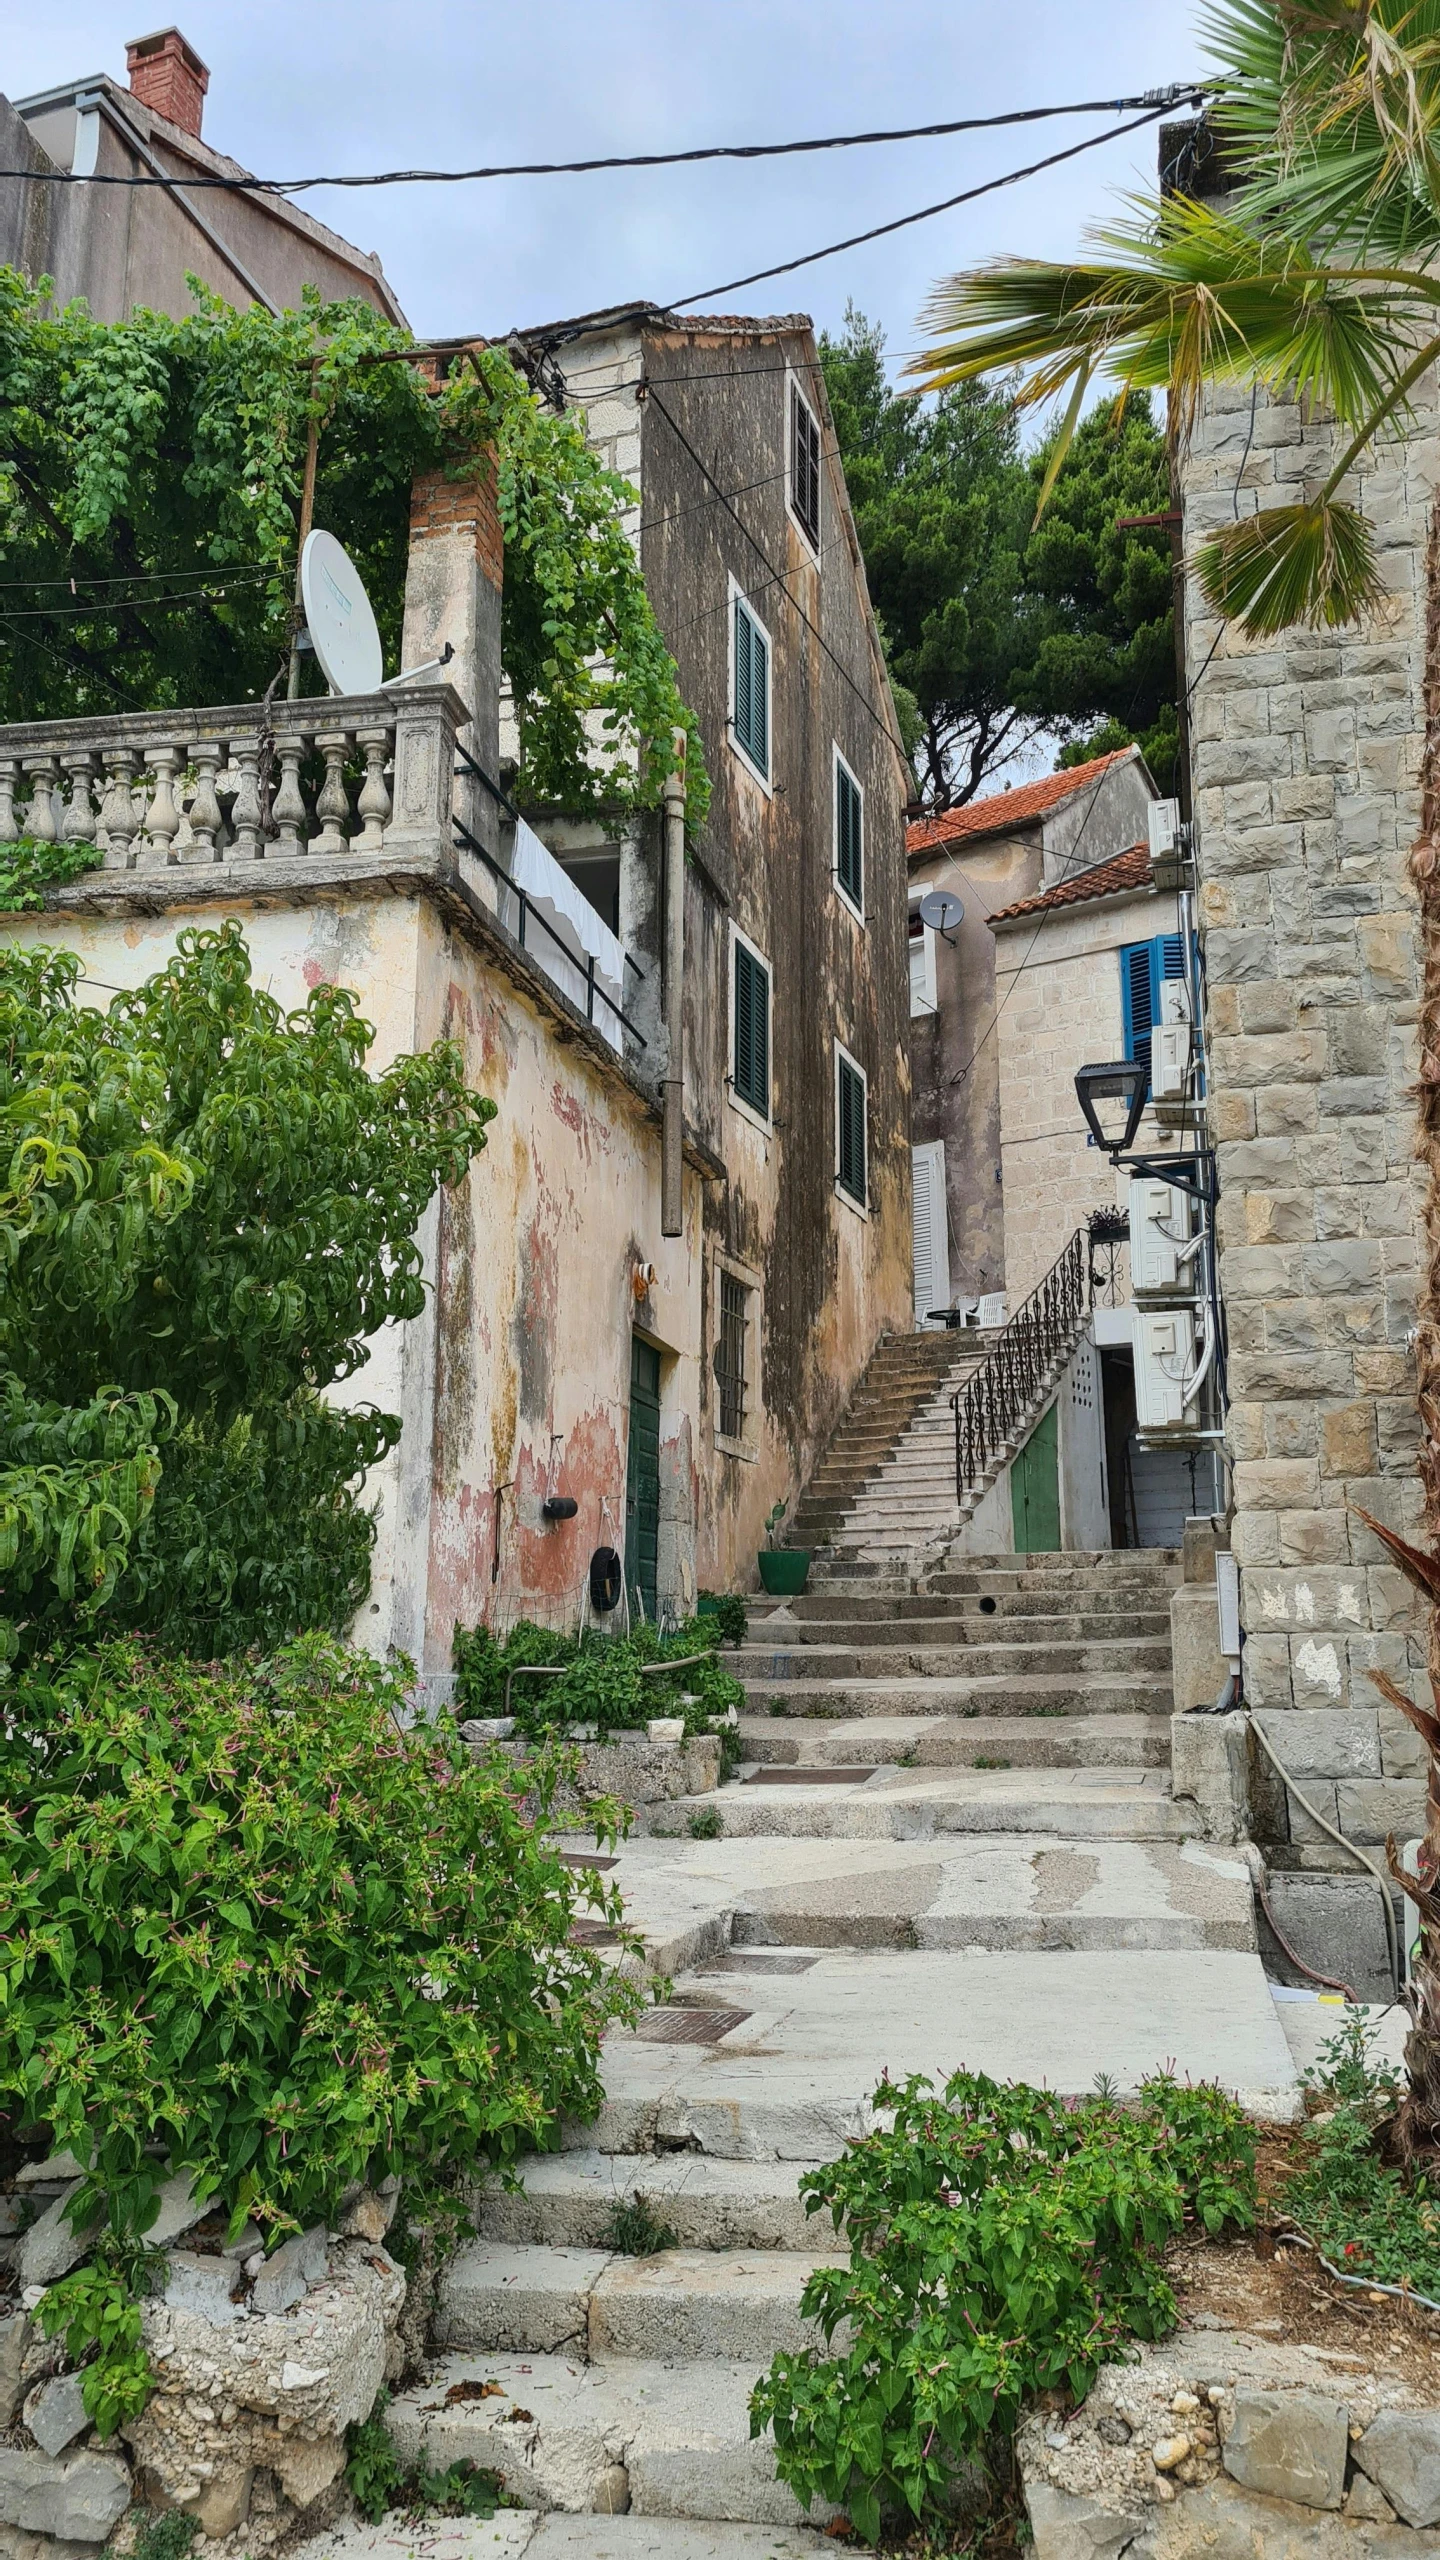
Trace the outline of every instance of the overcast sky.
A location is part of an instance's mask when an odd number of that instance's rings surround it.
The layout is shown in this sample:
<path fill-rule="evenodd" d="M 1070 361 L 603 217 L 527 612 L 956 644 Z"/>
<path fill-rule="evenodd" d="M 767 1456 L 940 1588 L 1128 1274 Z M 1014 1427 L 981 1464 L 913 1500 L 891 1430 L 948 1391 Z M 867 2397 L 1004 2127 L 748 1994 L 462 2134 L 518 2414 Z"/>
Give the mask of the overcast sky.
<path fill-rule="evenodd" d="M 211 69 L 204 135 L 259 174 L 281 176 L 677 148 L 705 142 L 780 139 L 1130 93 L 1195 74 L 1202 63 L 1189 8 L 1171 0 L 799 0 L 533 0 L 500 8 L 490 0 L 179 0 L 179 24 Z M 731 167 L 306 195 L 307 208 L 365 248 L 377 251 L 416 331 L 494 333 L 631 299 L 685 299 L 1018 166 L 1103 125 L 1104 119 L 1070 119 L 1030 129 Z M 892 355 L 918 344 L 917 317 L 936 276 L 995 253 L 1066 256 L 1122 190 L 1153 183 L 1153 128 L 961 210 L 784 278 L 723 297 L 723 307 L 758 312 L 808 309 L 822 326 L 839 324 L 848 297 L 885 326 Z M 4 0 L 0 86 L 12 99 L 101 69 L 124 79 L 124 41 L 165 20 L 95 0 L 26 9 Z"/>

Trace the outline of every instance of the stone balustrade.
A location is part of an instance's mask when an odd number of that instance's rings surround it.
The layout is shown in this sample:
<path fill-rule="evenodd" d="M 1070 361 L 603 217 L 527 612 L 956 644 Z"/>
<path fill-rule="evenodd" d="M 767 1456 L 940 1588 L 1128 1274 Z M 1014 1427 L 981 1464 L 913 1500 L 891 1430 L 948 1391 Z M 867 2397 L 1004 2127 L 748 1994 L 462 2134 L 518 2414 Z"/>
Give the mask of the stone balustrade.
<path fill-rule="evenodd" d="M 106 872 L 161 872 L 176 867 L 320 857 L 375 857 L 450 848 L 455 735 L 470 714 L 452 686 L 434 684 L 352 698 L 319 698 L 273 705 L 267 719 L 260 704 L 0 726 L 0 846 L 20 840 L 97 845 Z"/>

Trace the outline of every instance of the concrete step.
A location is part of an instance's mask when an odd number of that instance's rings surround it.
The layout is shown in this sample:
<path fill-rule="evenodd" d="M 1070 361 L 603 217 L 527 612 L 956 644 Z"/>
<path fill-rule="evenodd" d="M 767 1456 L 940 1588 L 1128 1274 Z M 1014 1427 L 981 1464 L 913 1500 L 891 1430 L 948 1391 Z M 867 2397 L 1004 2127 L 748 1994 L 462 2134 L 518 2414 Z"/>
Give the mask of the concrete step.
<path fill-rule="evenodd" d="M 780 1603 L 759 1596 L 749 1612 L 752 1640 L 773 1623 L 777 1631 L 815 1621 L 854 1627 L 875 1624 L 899 1626 L 939 1616 L 959 1621 L 967 1637 L 1025 1636 L 1065 1638 L 1078 1634 L 1169 1636 L 1169 1593 L 1142 1601 L 1113 1600 L 1102 1593 L 1092 1602 L 1034 1590 L 993 1590 L 948 1594 L 928 1589 L 879 1592 L 870 1587 L 848 1588 L 824 1579 L 817 1586 Z"/>
<path fill-rule="evenodd" d="M 385 2426 L 405 2465 L 443 2469 L 462 2459 L 499 2474 L 508 2493 L 527 2509 L 567 2513 L 591 2518 L 628 2508 L 628 2519 L 652 2517 L 789 2526 L 801 2521 L 799 2504 L 775 2479 L 772 2447 L 750 2439 L 748 2405 L 758 2368 L 754 2359 L 732 2362 L 615 2359 L 586 2363 L 575 2357 L 540 2355 L 525 2357 L 463 2353 L 443 2357 L 426 2380 L 395 2396 L 384 2415 Z M 705 2552 L 704 2542 L 676 2545 L 676 2560 Z M 588 2556 L 606 2547 L 591 2539 L 578 2547 Z M 816 2508 L 808 2520 L 824 2524 L 827 2512 Z"/>
<path fill-rule="evenodd" d="M 652 1929 L 680 1904 L 724 1913 L 724 1928 L 710 1950 L 673 1977 L 675 1997 L 765 2020 L 809 1994 L 809 1978 L 828 1950 L 1041 1952 L 1191 1951 L 1253 1952 L 1258 1942 L 1249 1872 L 1236 1853 L 1205 1843 L 1069 1839 L 1019 1832 L 900 1839 L 815 1836 L 787 1840 L 783 1852 L 765 1835 L 703 1840 L 631 1838 L 621 1858 L 622 1888 L 632 1926 Z M 687 2246 L 723 2243 L 735 2208 L 724 2198 L 713 2206 L 702 2189 L 671 2221 Z M 747 2043 L 749 2026 L 726 2027 L 714 2048 L 728 2056 Z M 644 2163 L 616 2162 L 616 2176 L 640 2184 Z M 768 2197 L 756 2211 L 762 2233 L 777 2208 Z M 671 2026 L 657 2019 L 645 2032 L 670 2035 Z"/>
<path fill-rule="evenodd" d="M 799 2300 L 813 2267 L 844 2259 L 844 2246 L 816 2249 L 817 2231 L 809 2248 L 797 2251 L 674 2249 L 640 2257 L 576 2248 L 476 2240 L 463 2247 L 443 2272 L 431 2332 L 440 2347 L 477 2352 L 569 2354 L 588 2361 L 606 2358 L 750 2360 L 758 2371 L 778 2352 L 801 2353 L 823 2341 L 818 2325 L 801 2317 Z"/>
<path fill-rule="evenodd" d="M 291 2560 L 822 2560 L 835 2552 L 835 2542 L 812 2528 L 617 2514 L 534 2512 L 515 2506 L 500 2509 L 490 2518 L 429 2517 L 410 2511 L 392 2512 L 373 2524 L 355 2518 L 291 2550 Z"/>
<path fill-rule="evenodd" d="M 970 1719 L 872 1716 L 843 1720 L 743 1715 L 739 1727 L 746 1762 L 764 1765 L 970 1767 L 1169 1767 L 1171 1715 L 1164 1713 L 1049 1717 L 1003 1715 Z"/>
<path fill-rule="evenodd" d="M 806 2251 L 814 2247 L 817 2231 L 830 2229 L 807 2214 L 797 2188 L 798 2171 L 779 2163 L 711 2160 L 691 2153 L 623 2158 L 592 2151 L 569 2151 L 525 2160 L 521 2191 L 491 2185 L 474 2194 L 469 2207 L 479 2236 L 493 2242 L 541 2244 L 551 2248 L 602 2250 L 609 2249 L 617 2211 L 641 2197 L 653 2220 L 673 2230 L 682 2250 Z M 727 1954 L 702 1976 L 710 1984 L 722 1984 L 733 1958 Z M 750 1959 L 761 1980 L 764 1958 Z"/>
<path fill-rule="evenodd" d="M 654 1837 L 683 1837 L 693 1818 L 718 1811 L 728 1837 L 929 1839 L 959 1832 L 970 1834 L 1045 1833 L 1061 1839 L 1184 1840 L 1195 1827 L 1196 1813 L 1172 1802 L 1167 1775 L 1153 1768 L 976 1770 L 878 1769 L 850 1784 L 796 1782 L 766 1767 L 715 1794 L 678 1798 L 643 1809 L 636 1821 Z"/>
<path fill-rule="evenodd" d="M 872 2096 L 882 2079 L 921 2071 L 939 2082 L 961 2068 L 1045 2085 L 1063 2095 L 1083 2095 L 1103 2069 L 1122 2095 L 1167 2066 L 1183 2080 L 1215 2079 L 1261 2116 L 1293 2122 L 1301 2111 L 1296 2071 L 1256 1953 L 1159 1950 L 860 1953 L 847 1948 L 821 1955 L 802 1973 L 751 1985 L 728 1972 L 717 1985 L 742 2016 L 716 2040 L 702 2045 L 651 2041 L 641 2032 L 610 2035 L 601 2054 L 605 2098 L 596 2124 L 577 2134 L 577 2146 L 629 2155 L 686 2148 L 726 2159 L 796 2161 L 829 2159 L 873 2123 Z M 710 1852 L 710 1887 L 745 1864 L 764 1865 L 751 1843 L 690 1844 L 691 1859 Z M 846 1861 L 817 1844 L 808 1854 L 838 1882 L 895 1853 L 853 1843 Z M 640 1909 L 649 1890 L 662 1902 L 677 1881 L 643 1856 L 627 1860 Z M 638 1850 L 663 1856 L 669 1844 L 641 1842 Z M 692 1890 L 708 1879 L 703 1866 L 690 1867 Z"/>
<path fill-rule="evenodd" d="M 838 1677 L 815 1676 L 807 1659 L 803 1672 L 743 1680 L 748 1712 L 802 1717 L 849 1718 L 873 1715 L 975 1717 L 998 1715 L 1089 1716 L 1111 1713 L 1144 1714 L 1170 1711 L 1171 1695 L 1169 1673 L 1128 1679 L 1118 1675 L 957 1676 L 928 1674 Z"/>
<path fill-rule="evenodd" d="M 735 1677 L 749 1685 L 767 1678 L 876 1678 L 924 1673 L 939 1678 L 1028 1678 L 1060 1674 L 1073 1679 L 1087 1673 L 1139 1679 L 1148 1673 L 1169 1692 L 1173 1657 L 1168 1639 L 1072 1640 L 1047 1644 L 994 1640 L 971 1643 L 939 1632 L 945 1622 L 906 1622 L 900 1630 L 865 1629 L 863 1639 L 838 1642 L 812 1621 L 803 1634 L 775 1646 L 749 1642 L 731 1655 Z"/>

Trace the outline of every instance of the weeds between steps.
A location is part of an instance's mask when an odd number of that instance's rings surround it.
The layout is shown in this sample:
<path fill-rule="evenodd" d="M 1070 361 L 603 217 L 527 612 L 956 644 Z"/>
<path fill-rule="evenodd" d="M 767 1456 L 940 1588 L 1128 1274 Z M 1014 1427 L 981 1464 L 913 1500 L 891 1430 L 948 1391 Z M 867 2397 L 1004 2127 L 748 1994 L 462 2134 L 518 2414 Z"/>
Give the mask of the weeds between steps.
<path fill-rule="evenodd" d="M 1258 2131 L 1224 2092 L 1156 2077 L 1127 2108 L 1104 2092 L 1072 2105 L 1048 2092 L 959 2072 L 939 2092 L 921 2076 L 879 2086 L 873 2102 L 888 2122 L 798 2183 L 809 2212 L 827 2211 L 849 2242 L 849 2265 L 812 2272 L 800 2306 L 829 2340 L 847 2322 L 852 2343 L 840 2354 L 781 2352 L 751 2396 L 751 2435 L 773 2430 L 777 2473 L 808 2508 L 818 2496 L 841 2507 L 865 2542 L 877 2543 L 888 2522 L 952 2530 L 958 2491 L 977 2509 L 1009 2468 L 1008 2447 L 1023 2409 L 1039 2392 L 1062 2388 L 1078 2399 L 1131 2338 L 1158 2338 L 1174 2325 L 1177 2307 L 1160 2256 L 1191 2214 L 1211 2234 L 1254 2226 Z"/>
<path fill-rule="evenodd" d="M 401 2462 L 382 2422 L 388 2396 L 383 2393 L 370 2417 L 348 2428 L 345 2481 L 362 2513 L 372 2524 L 389 2512 L 404 2511 L 423 2517 L 465 2517 L 488 2521 L 501 2508 L 514 2503 L 505 2492 L 500 2476 L 463 2459 L 438 2472 L 422 2466 L 408 2470 Z M 476 2383 L 469 2395 L 482 2399 L 500 2386 Z"/>
<path fill-rule="evenodd" d="M 680 2246 L 676 2231 L 657 2217 L 647 2197 L 638 2191 L 632 2196 L 616 2202 L 600 2245 L 618 2254 L 641 2258 L 657 2255 Z"/>

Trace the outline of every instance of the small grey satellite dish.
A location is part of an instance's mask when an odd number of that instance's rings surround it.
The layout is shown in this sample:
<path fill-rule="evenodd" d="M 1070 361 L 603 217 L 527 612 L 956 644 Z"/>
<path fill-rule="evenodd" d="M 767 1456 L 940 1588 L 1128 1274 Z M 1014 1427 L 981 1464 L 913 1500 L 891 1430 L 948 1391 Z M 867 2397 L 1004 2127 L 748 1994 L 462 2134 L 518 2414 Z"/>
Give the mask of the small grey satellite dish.
<path fill-rule="evenodd" d="M 951 892 L 938 889 L 929 892 L 920 901 L 918 910 L 921 920 L 926 926 L 943 934 L 953 931 L 963 921 L 964 909 L 961 900 Z"/>
<path fill-rule="evenodd" d="M 328 531 L 313 529 L 307 536 L 301 552 L 300 575 L 301 599 L 314 652 L 332 694 L 355 697 L 379 690 L 383 675 L 383 656 L 377 625 L 362 579 L 343 547 Z"/>

